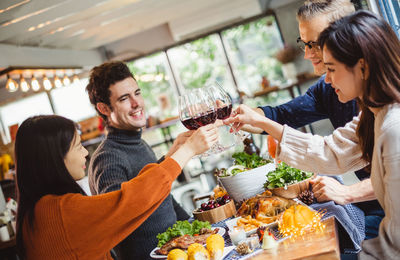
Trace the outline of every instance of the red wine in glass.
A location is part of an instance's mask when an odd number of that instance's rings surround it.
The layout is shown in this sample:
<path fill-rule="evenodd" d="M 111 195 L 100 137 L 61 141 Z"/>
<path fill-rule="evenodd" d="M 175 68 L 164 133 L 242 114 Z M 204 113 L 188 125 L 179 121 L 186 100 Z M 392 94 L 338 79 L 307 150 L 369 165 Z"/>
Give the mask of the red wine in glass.
<path fill-rule="evenodd" d="M 189 119 L 181 120 L 181 121 L 184 126 L 189 130 L 195 130 L 199 128 L 201 126 L 192 118 L 187 118 Z"/>
<path fill-rule="evenodd" d="M 200 125 L 201 126 L 203 126 L 214 123 L 215 122 L 217 118 L 217 114 L 216 111 L 209 111 L 209 112 L 200 116 L 194 118 L 194 121 Z"/>
<path fill-rule="evenodd" d="M 232 104 L 229 104 L 229 105 L 222 107 L 218 108 L 217 113 L 217 118 L 221 120 L 223 120 L 229 117 L 231 113 L 232 109 Z"/>

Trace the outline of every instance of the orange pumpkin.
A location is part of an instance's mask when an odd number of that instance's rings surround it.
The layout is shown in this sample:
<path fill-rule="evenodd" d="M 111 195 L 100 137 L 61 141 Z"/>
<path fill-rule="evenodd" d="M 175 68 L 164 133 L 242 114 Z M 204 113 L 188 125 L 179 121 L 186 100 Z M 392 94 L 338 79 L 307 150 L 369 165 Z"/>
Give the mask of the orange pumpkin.
<path fill-rule="evenodd" d="M 323 215 L 322 213 L 318 212 L 312 210 L 306 206 L 300 205 L 293 205 L 283 213 L 279 222 L 279 229 L 281 233 L 285 236 L 294 235 L 294 236 L 303 234 L 307 229 L 311 229 L 316 227 L 320 227 L 320 221 Z"/>

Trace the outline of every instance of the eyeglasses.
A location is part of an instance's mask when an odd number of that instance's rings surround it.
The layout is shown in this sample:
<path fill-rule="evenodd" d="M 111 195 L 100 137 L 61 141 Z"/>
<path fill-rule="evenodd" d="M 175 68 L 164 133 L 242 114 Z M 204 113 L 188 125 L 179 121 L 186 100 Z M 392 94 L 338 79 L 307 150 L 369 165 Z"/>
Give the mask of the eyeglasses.
<path fill-rule="evenodd" d="M 317 42 L 312 41 L 304 42 L 300 37 L 297 38 L 297 42 L 301 50 L 305 51 L 306 46 L 311 50 L 318 51 L 322 50 L 321 49 Z"/>

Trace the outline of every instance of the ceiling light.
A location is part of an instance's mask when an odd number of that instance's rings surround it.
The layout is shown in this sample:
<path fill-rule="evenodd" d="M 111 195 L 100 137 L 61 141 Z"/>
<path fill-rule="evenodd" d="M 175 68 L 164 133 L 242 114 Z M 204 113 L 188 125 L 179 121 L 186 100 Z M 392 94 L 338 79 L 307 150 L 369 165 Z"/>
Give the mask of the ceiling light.
<path fill-rule="evenodd" d="M 73 77 L 73 84 L 78 85 L 80 85 L 80 81 L 79 77 L 75 74 Z"/>
<path fill-rule="evenodd" d="M 59 88 L 63 86 L 62 82 L 61 81 L 56 74 L 54 77 L 54 84 L 56 88 Z"/>
<path fill-rule="evenodd" d="M 33 76 L 32 77 L 32 78 L 31 82 L 32 90 L 36 92 L 40 90 L 40 85 L 37 79 Z"/>
<path fill-rule="evenodd" d="M 10 77 L 7 73 L 7 77 L 6 88 L 9 92 L 13 92 L 17 91 L 18 87 L 18 85 L 16 81 L 11 78 Z"/>
<path fill-rule="evenodd" d="M 45 74 L 43 78 L 43 83 L 44 89 L 48 91 L 51 90 L 52 86 L 52 85 L 50 81 Z"/>
<path fill-rule="evenodd" d="M 6 12 L 4 11 L 8 11 L 14 8 L 27 3 L 31 1 L 32 0 L 25 0 L 23 1 L 22 1 L 13 5 L 10 6 L 4 9 L 2 9 L 1 8 L 0 13 Z"/>
<path fill-rule="evenodd" d="M 20 83 L 21 91 L 25 92 L 29 91 L 30 87 L 29 85 L 23 77 L 21 73 L 20 78 Z"/>
<path fill-rule="evenodd" d="M 63 80 L 64 87 L 65 86 L 67 86 L 71 84 L 71 82 L 68 76 L 66 75 L 64 75 Z"/>

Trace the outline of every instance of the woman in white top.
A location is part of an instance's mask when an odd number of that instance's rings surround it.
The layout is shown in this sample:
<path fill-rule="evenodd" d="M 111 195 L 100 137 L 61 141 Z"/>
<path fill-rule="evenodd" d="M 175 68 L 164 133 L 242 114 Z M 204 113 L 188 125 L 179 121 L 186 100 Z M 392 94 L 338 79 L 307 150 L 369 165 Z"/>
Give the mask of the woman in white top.
<path fill-rule="evenodd" d="M 287 126 L 283 126 L 255 112 L 245 105 L 240 105 L 232 117 L 223 122 L 227 124 L 234 123 L 235 128 L 240 129 L 245 123 L 261 128 L 279 141 L 276 158 L 296 167 L 305 170 L 328 174 L 344 173 L 351 170 L 358 170 L 370 164 L 371 172 L 371 180 L 375 195 L 385 212 L 385 217 L 380 225 L 378 238 L 363 241 L 363 249 L 359 255 L 360 259 L 400 259 L 400 188 L 400 42 L 396 35 L 387 23 L 368 11 L 360 11 L 333 23 L 320 34 L 319 43 L 323 50 L 324 62 L 327 68 L 326 82 L 331 83 L 340 101 L 344 103 L 357 97 L 361 110 L 360 114 L 345 126 L 334 131 L 332 135 L 325 137 L 302 133 Z"/>

